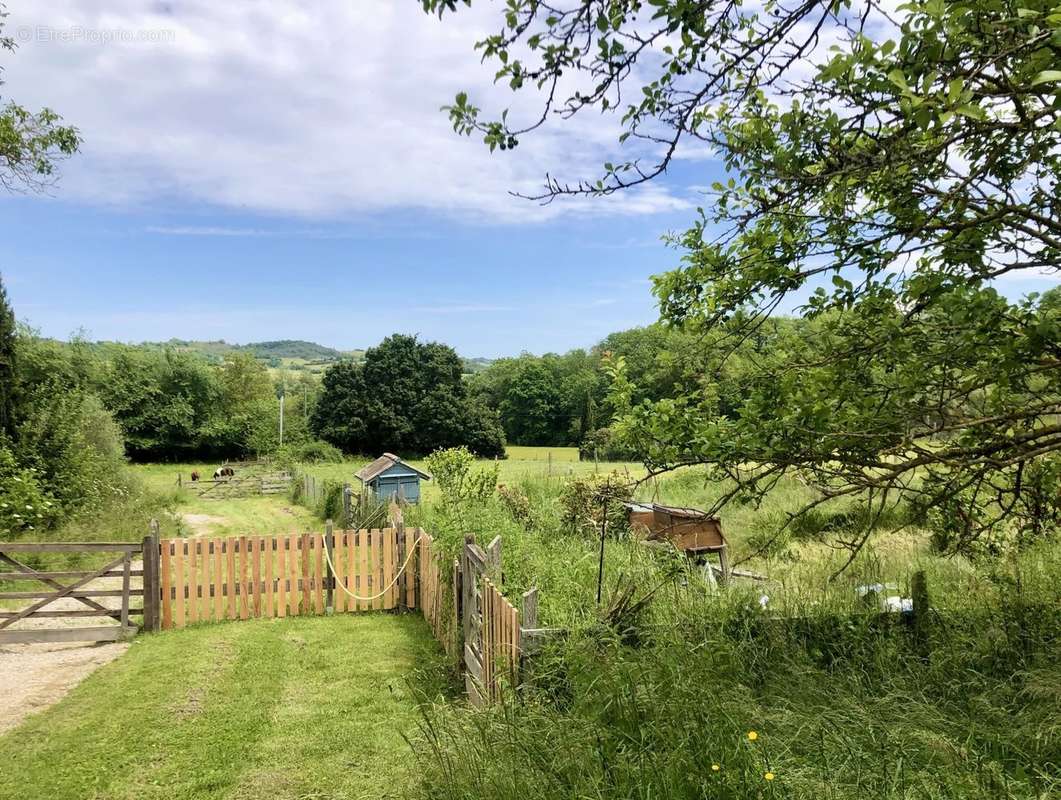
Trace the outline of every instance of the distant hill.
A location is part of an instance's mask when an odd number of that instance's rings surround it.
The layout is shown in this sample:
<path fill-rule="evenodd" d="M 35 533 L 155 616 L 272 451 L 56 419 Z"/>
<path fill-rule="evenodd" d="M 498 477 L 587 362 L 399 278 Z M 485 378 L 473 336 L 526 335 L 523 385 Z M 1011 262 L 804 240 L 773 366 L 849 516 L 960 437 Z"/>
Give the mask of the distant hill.
<path fill-rule="evenodd" d="M 233 344 L 222 340 L 208 341 L 174 339 L 163 342 L 143 342 L 139 346 L 151 349 L 169 349 L 200 354 L 214 360 L 221 360 L 227 353 L 246 352 L 264 360 L 285 359 L 295 359 L 312 362 L 328 362 L 338 360 L 349 355 L 356 357 L 356 350 L 349 354 L 313 342 L 302 340 L 282 340 L 242 344 Z"/>
<path fill-rule="evenodd" d="M 463 370 L 464 374 L 475 374 L 484 371 L 493 363 L 494 359 L 482 358 L 463 358 Z"/>
<path fill-rule="evenodd" d="M 184 340 L 175 338 L 162 342 L 142 342 L 134 346 L 152 350 L 172 350 L 197 354 L 214 363 L 221 362 L 228 353 L 245 352 L 269 363 L 270 367 L 321 372 L 331 363 L 343 359 L 350 359 L 359 363 L 364 361 L 365 349 L 340 350 L 304 340 L 281 340 L 240 344 L 234 344 L 221 340 L 206 341 L 198 340 Z M 483 358 L 463 358 L 463 372 L 467 375 L 478 373 L 487 368 L 494 360 Z M 106 341 L 96 341 L 89 345 L 106 356 L 113 350 L 127 345 Z"/>
<path fill-rule="evenodd" d="M 280 340 L 232 346 L 234 350 L 249 352 L 260 358 L 293 358 L 311 361 L 329 361 L 341 359 L 344 355 L 341 351 L 312 342 L 303 340 Z"/>

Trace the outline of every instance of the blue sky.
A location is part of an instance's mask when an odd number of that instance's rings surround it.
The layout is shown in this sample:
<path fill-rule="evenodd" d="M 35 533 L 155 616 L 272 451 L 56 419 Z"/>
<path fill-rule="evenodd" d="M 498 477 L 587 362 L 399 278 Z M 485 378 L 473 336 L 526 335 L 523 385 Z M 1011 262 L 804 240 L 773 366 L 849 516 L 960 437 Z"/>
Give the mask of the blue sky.
<path fill-rule="evenodd" d="M 86 142 L 48 196 L 0 197 L 1 271 L 19 316 L 50 336 L 64 337 L 82 327 L 91 337 L 132 341 L 176 338 L 245 341 L 301 337 L 344 349 L 368 346 L 397 330 L 447 342 L 469 357 L 589 347 L 611 331 L 650 322 L 657 317 L 648 277 L 677 263 L 659 236 L 687 225 L 697 201 L 692 185 L 705 183 L 714 163 L 703 159 L 682 164 L 683 175 L 622 198 L 542 206 L 510 196 L 509 190 L 535 191 L 549 170 L 571 177 L 595 177 L 601 164 L 618 156 L 616 120 L 588 117 L 529 138 L 514 154 L 488 153 L 481 143 L 454 135 L 440 107 L 465 88 L 487 108 L 513 105 L 513 115 L 534 113 L 535 98 L 517 98 L 495 86 L 473 49 L 474 41 L 495 25 L 497 7 L 486 4 L 443 22 L 423 14 L 415 0 L 326 0 L 310 9 L 294 2 L 247 3 L 56 0 L 47 4 L 10 2 L 7 32 L 19 39 L 19 50 L 4 60 L 4 93 L 31 107 L 52 106 L 80 128 Z"/>
<path fill-rule="evenodd" d="M 648 277 L 678 264 L 678 254 L 659 243 L 662 233 L 686 228 L 701 200 L 696 189 L 721 176 L 709 153 L 684 151 L 667 179 L 613 198 L 541 206 L 510 196 L 509 191 L 535 192 L 548 172 L 568 179 L 597 178 L 601 163 L 631 157 L 617 145 L 618 119 L 586 115 L 526 137 L 515 152 L 489 154 L 480 142 L 456 136 L 439 108 L 462 89 L 487 110 L 511 107 L 511 120 L 528 119 L 540 110 L 536 99 L 495 86 L 471 45 L 497 25 L 498 3 L 482 3 L 443 22 L 422 13 L 418 0 L 323 0 L 311 5 L 290 1 L 219 3 L 214 0 L 28 1 L 14 0 L 5 32 L 19 40 L 19 50 L 3 57 L 3 95 L 31 107 L 50 106 L 80 128 L 86 143 L 47 196 L 0 196 L 0 268 L 19 317 L 57 338 L 83 328 L 92 337 L 126 341 L 223 338 L 233 343 L 298 337 L 345 349 L 369 346 L 396 330 L 447 342 L 469 357 L 588 348 L 609 332 L 654 321 L 656 314 Z M 1024 279 L 1003 287 L 1012 296 L 1044 288 L 1053 281 Z"/>
<path fill-rule="evenodd" d="M 616 219 L 559 220 L 533 225 L 462 223 L 425 212 L 391 212 L 364 219 L 328 223 L 239 213 L 224 208 L 138 211 L 96 209 L 81 204 L 24 198 L 5 200 L 0 235 L 5 243 L 4 278 L 18 315 L 49 335 L 63 337 L 83 326 L 92 337 L 133 341 L 177 338 L 249 341 L 301 337 L 344 349 L 368 346 L 396 330 L 450 343 L 469 356 L 495 356 L 507 353 L 557 351 L 593 344 L 609 332 L 656 319 L 648 276 L 673 264 L 678 256 L 657 241 L 668 220 L 638 218 L 636 227 Z"/>

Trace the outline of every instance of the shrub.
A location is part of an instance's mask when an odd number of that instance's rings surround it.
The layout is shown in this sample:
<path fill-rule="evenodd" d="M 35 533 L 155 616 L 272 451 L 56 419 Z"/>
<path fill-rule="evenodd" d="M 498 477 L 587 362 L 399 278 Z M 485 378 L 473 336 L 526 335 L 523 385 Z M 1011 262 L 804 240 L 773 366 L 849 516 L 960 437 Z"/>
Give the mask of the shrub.
<path fill-rule="evenodd" d="M 343 459 L 343 454 L 338 448 L 326 442 L 319 440 L 313 440 L 295 444 L 286 445 L 277 452 L 277 459 L 284 464 L 311 463 L 341 463 Z"/>
<path fill-rule="evenodd" d="M 605 461 L 640 461 L 640 454 L 632 447 L 626 443 L 610 428 L 600 428 L 588 434 L 580 444 L 579 451 L 581 460 L 592 460 L 597 459 Z"/>
<path fill-rule="evenodd" d="M 500 483 L 497 488 L 499 499 L 502 505 L 512 517 L 516 521 L 527 527 L 531 524 L 532 515 L 530 499 L 526 493 L 518 487 L 510 487 Z"/>
<path fill-rule="evenodd" d="M 343 505 L 343 499 L 344 483 L 329 479 L 324 481 L 324 490 L 315 510 L 317 516 L 324 520 L 345 521 Z"/>
<path fill-rule="evenodd" d="M 607 510 L 607 529 L 613 536 L 628 532 L 629 528 L 627 512 L 622 503 L 632 498 L 632 487 L 628 476 L 618 472 L 605 475 L 592 475 L 573 477 L 565 483 L 560 494 L 560 503 L 562 510 L 562 521 L 570 530 L 591 533 L 599 530 L 606 507 Z"/>
<path fill-rule="evenodd" d="M 18 445 L 13 455 L 20 464 L 34 468 L 38 483 L 54 499 L 63 515 L 69 515 L 85 508 L 96 508 L 107 503 L 115 494 L 125 489 L 127 482 L 121 432 L 96 396 L 78 391 L 64 393 L 49 384 L 30 394 L 23 406 L 18 431 Z"/>
<path fill-rule="evenodd" d="M 36 470 L 29 468 L 20 468 L 11 452 L 6 447 L 0 446 L 0 536 L 16 536 L 28 532 L 47 528 L 55 522 L 57 506 L 38 483 Z"/>
<path fill-rule="evenodd" d="M 500 467 L 496 464 L 476 469 L 475 458 L 465 446 L 434 451 L 426 460 L 427 465 L 440 492 L 443 507 L 456 508 L 467 503 L 484 503 L 495 492 Z"/>

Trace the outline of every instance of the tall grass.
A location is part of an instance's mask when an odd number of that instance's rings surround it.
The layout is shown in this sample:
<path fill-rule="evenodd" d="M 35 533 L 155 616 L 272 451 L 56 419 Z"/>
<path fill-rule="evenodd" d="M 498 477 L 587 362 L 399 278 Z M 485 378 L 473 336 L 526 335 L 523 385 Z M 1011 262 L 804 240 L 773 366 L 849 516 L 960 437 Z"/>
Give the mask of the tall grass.
<path fill-rule="evenodd" d="M 604 604 L 595 604 L 598 540 L 563 529 L 555 480 L 533 477 L 517 484 L 529 501 L 516 517 L 497 501 L 464 511 L 457 520 L 421 508 L 419 521 L 456 543 L 467 530 L 483 541 L 502 535 L 505 593 L 514 598 L 531 585 L 539 586 L 541 623 L 569 629 L 533 666 L 533 681 L 487 712 L 451 706 L 426 706 L 416 748 L 422 760 L 418 797 L 442 800 L 526 798 L 882 798 L 1045 798 L 1061 791 L 1061 566 L 1061 547 L 1051 541 L 1002 563 L 975 564 L 932 555 L 918 532 L 887 536 L 866 550 L 839 582 L 825 580 L 843 555 L 814 540 L 839 526 L 859 524 L 847 508 L 831 509 L 781 556 L 759 559 L 768 583 L 740 583 L 715 593 L 687 564 L 622 539 L 606 540 Z M 852 589 L 861 582 L 895 583 L 886 593 L 909 596 L 913 570 L 925 571 L 931 602 L 913 626 L 908 616 L 884 613 Z M 679 475 L 660 500 L 701 506 L 715 488 Z M 609 599 L 631 584 L 636 597 L 652 596 L 644 611 L 618 620 Z M 804 489 L 785 485 L 765 513 L 781 513 Z M 727 526 L 738 552 L 749 545 L 747 527 Z"/>
<path fill-rule="evenodd" d="M 920 643 L 899 617 L 808 606 L 800 618 L 767 615 L 740 593 L 713 598 L 683 591 L 657 595 L 639 647 L 626 645 L 605 625 L 583 628 L 536 666 L 535 684 L 487 713 L 438 706 L 426 711 L 421 732 L 424 756 L 420 796 L 432 798 L 620 797 L 625 798 L 1043 798 L 1061 790 L 1061 727 L 1056 714 L 1061 694 L 1061 624 L 1056 597 L 1034 604 L 1013 593 L 996 605 L 933 613 L 930 639 Z"/>

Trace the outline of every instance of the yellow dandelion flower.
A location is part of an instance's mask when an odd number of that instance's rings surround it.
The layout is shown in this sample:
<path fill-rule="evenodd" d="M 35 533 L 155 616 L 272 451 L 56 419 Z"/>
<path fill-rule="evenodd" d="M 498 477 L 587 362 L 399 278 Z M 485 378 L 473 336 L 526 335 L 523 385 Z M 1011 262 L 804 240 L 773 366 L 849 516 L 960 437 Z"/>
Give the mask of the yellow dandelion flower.
<path fill-rule="evenodd" d="M 747 733 L 747 737 L 749 741 L 756 741 L 758 738 L 758 733 L 753 730 Z"/>
<path fill-rule="evenodd" d="M 712 771 L 716 772 L 720 771 L 720 765 L 716 763 L 711 765 L 711 767 Z"/>
<path fill-rule="evenodd" d="M 776 775 L 772 772 L 768 771 L 764 775 L 765 780 L 770 781 L 774 780 L 775 776 Z"/>

